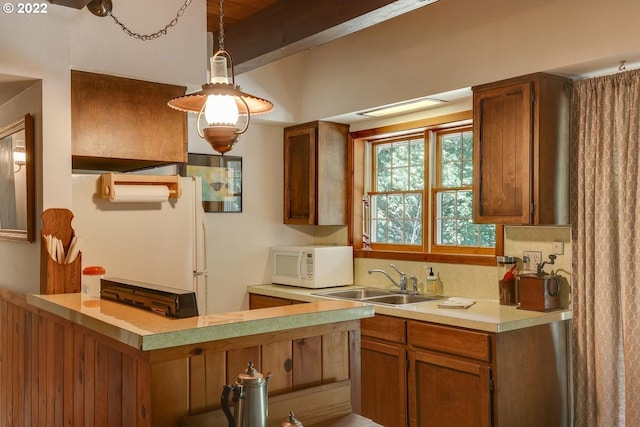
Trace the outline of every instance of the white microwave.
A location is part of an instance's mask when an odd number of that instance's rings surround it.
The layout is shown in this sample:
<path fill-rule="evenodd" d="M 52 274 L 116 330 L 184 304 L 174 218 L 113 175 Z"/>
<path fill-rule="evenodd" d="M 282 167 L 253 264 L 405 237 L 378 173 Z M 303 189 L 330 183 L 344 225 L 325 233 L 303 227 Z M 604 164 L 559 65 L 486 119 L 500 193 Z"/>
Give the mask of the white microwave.
<path fill-rule="evenodd" d="M 353 250 L 351 246 L 281 246 L 272 248 L 271 252 L 272 264 L 272 283 L 310 288 L 322 288 L 349 285 L 353 284 Z"/>

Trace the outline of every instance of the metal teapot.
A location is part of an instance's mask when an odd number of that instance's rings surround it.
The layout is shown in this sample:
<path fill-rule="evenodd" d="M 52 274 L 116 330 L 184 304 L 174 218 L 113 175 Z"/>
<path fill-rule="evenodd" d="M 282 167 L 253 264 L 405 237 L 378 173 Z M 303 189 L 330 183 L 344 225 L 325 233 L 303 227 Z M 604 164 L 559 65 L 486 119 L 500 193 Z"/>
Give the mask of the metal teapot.
<path fill-rule="evenodd" d="M 267 427 L 268 405 L 268 387 L 271 373 L 268 373 L 265 377 L 254 368 L 253 362 L 249 362 L 248 367 L 244 373 L 238 375 L 236 383 L 224 386 L 221 397 L 221 403 L 223 411 L 227 418 L 230 427 Z M 229 397 L 233 392 L 234 414 L 232 414 L 229 405 Z"/>

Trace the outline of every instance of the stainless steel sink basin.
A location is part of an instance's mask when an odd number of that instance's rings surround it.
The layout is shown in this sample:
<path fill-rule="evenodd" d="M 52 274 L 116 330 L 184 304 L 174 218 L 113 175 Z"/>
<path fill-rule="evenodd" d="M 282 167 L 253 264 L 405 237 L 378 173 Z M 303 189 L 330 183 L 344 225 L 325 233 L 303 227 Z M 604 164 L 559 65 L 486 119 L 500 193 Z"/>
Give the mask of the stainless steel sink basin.
<path fill-rule="evenodd" d="M 314 295 L 335 298 L 345 299 L 370 303 L 372 304 L 399 305 L 423 302 L 440 299 L 443 297 L 420 295 L 402 294 L 388 290 L 376 288 L 363 288 L 359 289 L 341 290 L 314 293 Z"/>
<path fill-rule="evenodd" d="M 394 294 L 390 295 L 370 298 L 364 300 L 369 303 L 374 303 L 389 305 L 399 305 L 415 303 L 423 302 L 441 299 L 443 297 L 435 296 L 416 295 L 404 294 Z"/>
<path fill-rule="evenodd" d="M 348 299 L 353 300 L 361 300 L 366 298 L 384 296 L 391 295 L 394 294 L 390 291 L 382 289 L 372 288 L 363 288 L 361 289 L 356 289 L 336 291 L 317 293 L 313 294 L 315 295 L 336 298 Z"/>

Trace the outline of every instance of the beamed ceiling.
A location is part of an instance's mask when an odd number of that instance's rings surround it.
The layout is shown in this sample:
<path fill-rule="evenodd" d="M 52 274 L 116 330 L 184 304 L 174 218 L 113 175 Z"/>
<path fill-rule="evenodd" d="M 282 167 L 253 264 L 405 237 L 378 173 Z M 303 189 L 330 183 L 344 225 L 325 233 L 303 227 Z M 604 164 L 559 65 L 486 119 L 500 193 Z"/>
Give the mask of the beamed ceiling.
<path fill-rule="evenodd" d="M 242 73 L 295 53 L 315 47 L 432 3 L 439 0 L 225 0 L 223 6 L 224 15 L 225 49 L 233 55 L 236 73 Z M 218 45 L 219 13 L 219 0 L 207 0 L 207 31 L 214 33 L 214 44 L 216 51 Z M 81 9 L 87 5 L 90 0 L 48 0 L 52 3 Z M 113 0 L 114 15 L 117 15 L 117 0 Z M 171 7 L 175 7 L 175 3 L 171 2 Z"/>

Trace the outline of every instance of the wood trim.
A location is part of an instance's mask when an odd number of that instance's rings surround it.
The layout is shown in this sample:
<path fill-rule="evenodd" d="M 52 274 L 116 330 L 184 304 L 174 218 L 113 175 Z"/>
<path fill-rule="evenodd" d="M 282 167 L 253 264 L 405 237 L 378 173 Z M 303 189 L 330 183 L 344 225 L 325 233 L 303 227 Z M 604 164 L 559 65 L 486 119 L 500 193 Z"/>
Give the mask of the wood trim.
<path fill-rule="evenodd" d="M 428 128 L 437 128 L 446 126 L 450 126 L 458 122 L 465 122 L 473 119 L 473 110 L 465 111 L 439 116 L 432 117 L 413 121 L 363 130 L 351 132 L 351 136 L 355 139 L 370 138 L 385 134 L 389 134 L 397 132 L 411 132 L 422 131 Z"/>
<path fill-rule="evenodd" d="M 495 256 L 467 255 L 439 254 L 419 252 L 380 251 L 367 250 L 354 248 L 354 257 L 359 258 L 382 259 L 397 260 L 416 261 L 472 265 L 491 266 L 495 266 Z"/>

